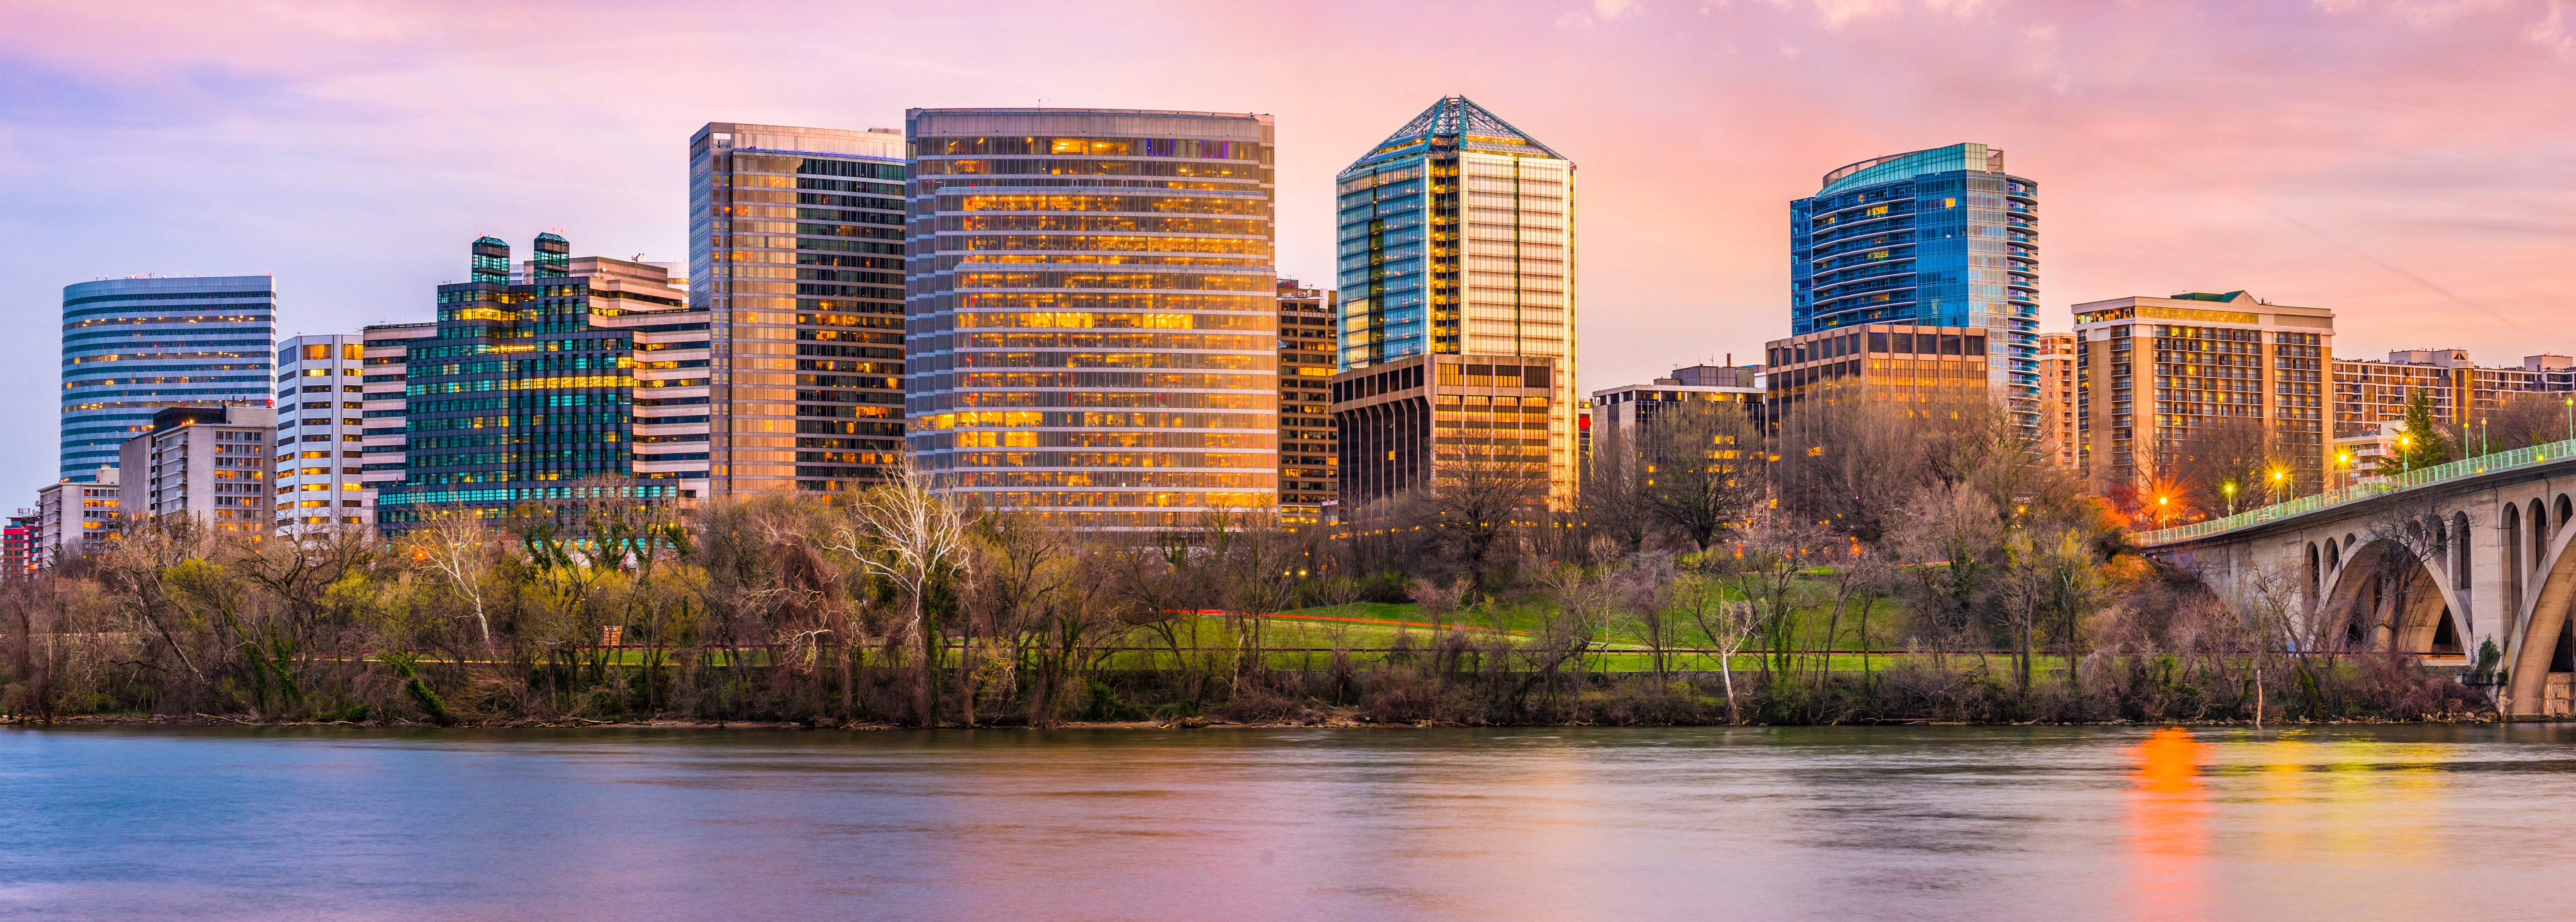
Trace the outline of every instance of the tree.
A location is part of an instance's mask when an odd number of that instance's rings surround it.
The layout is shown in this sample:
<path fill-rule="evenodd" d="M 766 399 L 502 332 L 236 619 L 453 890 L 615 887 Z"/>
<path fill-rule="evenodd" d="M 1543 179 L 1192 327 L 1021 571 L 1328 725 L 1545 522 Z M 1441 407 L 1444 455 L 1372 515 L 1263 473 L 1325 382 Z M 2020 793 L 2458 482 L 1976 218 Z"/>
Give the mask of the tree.
<path fill-rule="evenodd" d="M 1662 407 L 1644 427 L 1641 449 L 1649 465 L 1642 494 L 1647 510 L 1684 533 L 1702 553 L 1710 550 L 1725 533 L 1740 527 L 1767 490 L 1763 465 L 1768 455 L 1744 404 L 1686 401 Z"/>
<path fill-rule="evenodd" d="M 2456 451 L 2449 437 L 2435 419 L 2429 388 L 2415 386 L 2411 391 L 2398 434 L 2398 443 L 2382 453 L 2376 472 L 2382 476 L 2393 476 L 2449 462 L 2456 458 Z"/>
<path fill-rule="evenodd" d="M 1742 715 L 1731 672 L 1731 662 L 1754 635 L 1761 621 L 1760 612 L 1751 601 L 1732 600 L 1728 596 L 1728 582 L 1713 572 L 1708 555 L 1700 555 L 1693 566 L 1678 574 L 1668 591 L 1671 604 L 1697 626 L 1717 659 L 1731 724 L 1742 724 Z"/>
<path fill-rule="evenodd" d="M 899 588 L 907 604 L 905 629 L 917 643 L 916 717 L 924 727 L 937 724 L 937 688 L 933 677 L 940 637 L 929 606 L 928 595 L 935 581 L 962 573 L 967 565 L 968 523 L 960 508 L 935 491 L 932 476 L 907 464 L 892 470 L 888 482 L 869 488 L 847 507 L 847 514 L 830 547 L 859 561 L 868 572 L 887 579 Z"/>
<path fill-rule="evenodd" d="M 1511 439 L 1487 438 L 1458 445 L 1455 451 L 1445 451 L 1435 459 L 1430 508 L 1441 541 L 1449 545 L 1468 578 L 1461 597 L 1470 600 L 1483 597 L 1502 537 L 1545 500 L 1547 484 L 1545 448 L 1534 455 Z"/>

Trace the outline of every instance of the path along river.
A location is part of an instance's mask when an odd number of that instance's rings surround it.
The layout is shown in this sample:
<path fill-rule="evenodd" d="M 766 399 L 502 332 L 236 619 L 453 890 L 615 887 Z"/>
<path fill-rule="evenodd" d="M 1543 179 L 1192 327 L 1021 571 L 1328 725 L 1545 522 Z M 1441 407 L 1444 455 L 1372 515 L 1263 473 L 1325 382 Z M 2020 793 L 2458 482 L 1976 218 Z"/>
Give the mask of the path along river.
<path fill-rule="evenodd" d="M 2509 919 L 2565 916 L 2576 862 L 2576 726 L 2344 726 L 2286 730 L 2002 727 L 821 732 L 751 730 L 416 731 L 313 728 L 0 730 L 0 918 L 403 919 L 923 918 L 928 919 Z"/>

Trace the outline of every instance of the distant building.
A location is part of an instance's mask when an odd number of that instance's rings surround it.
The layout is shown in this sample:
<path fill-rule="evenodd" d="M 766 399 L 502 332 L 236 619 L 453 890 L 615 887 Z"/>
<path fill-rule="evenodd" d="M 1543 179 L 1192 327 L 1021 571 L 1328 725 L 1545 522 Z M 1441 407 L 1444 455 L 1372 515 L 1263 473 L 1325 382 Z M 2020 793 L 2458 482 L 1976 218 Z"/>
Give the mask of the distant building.
<path fill-rule="evenodd" d="M 277 352 L 276 433 L 277 438 L 275 530 L 281 534 L 373 526 L 373 495 L 364 481 L 365 370 L 363 334 L 328 334 L 293 337 L 283 342 Z"/>
<path fill-rule="evenodd" d="M 277 295 L 271 276 L 155 277 L 95 281 L 65 286 L 63 298 L 60 477 L 87 482 L 101 466 L 115 465 L 124 442 L 147 429 L 156 411 L 173 406 L 269 406 L 270 360 Z"/>
<path fill-rule="evenodd" d="M 1590 428 L 1603 437 L 1615 430 L 1632 432 L 1650 423 L 1656 412 L 1664 407 L 1693 402 L 1742 404 L 1741 409 L 1758 423 L 1763 416 L 1766 391 L 1758 382 L 1761 366 L 1701 366 L 1674 369 L 1670 377 L 1654 379 L 1651 383 L 1626 385 L 1594 391 L 1589 403 L 1593 410 Z"/>
<path fill-rule="evenodd" d="M 1300 287 L 1294 279 L 1280 279 L 1279 285 L 1279 407 L 1280 519 L 1283 524 L 1310 524 L 1322 522 L 1326 505 L 1334 504 L 1338 493 L 1337 438 L 1330 412 L 1330 381 L 1335 372 L 1335 334 L 1338 300 L 1335 290 Z"/>
<path fill-rule="evenodd" d="M 293 433 L 280 433 L 275 409 L 245 407 L 173 407 L 155 413 L 150 431 L 129 440 L 121 451 L 122 514 L 127 525 L 168 516 L 187 516 L 219 532 L 245 533 L 255 539 L 271 532 L 271 436 L 279 436 L 275 458 L 287 465 L 300 452 Z M 336 520 L 339 491 L 325 478 L 285 475 L 295 482 L 274 495 L 282 517 L 310 509 L 316 518 Z M 337 467 L 337 443 L 328 445 L 319 466 Z"/>
<path fill-rule="evenodd" d="M 880 482 L 904 451 L 906 156 L 903 132 L 888 128 L 856 130 L 713 122 L 690 136 L 690 211 L 689 304 L 711 317 L 704 334 L 667 343 L 675 353 L 660 361 L 704 361 L 705 388 L 658 392 L 639 401 L 639 415 L 705 416 L 707 440 L 686 451 L 647 452 L 658 457 L 696 455 L 710 495 L 739 496 L 794 491 L 820 495 Z"/>
<path fill-rule="evenodd" d="M 21 508 L 6 519 L 5 528 L 0 528 L 0 577 L 19 579 L 32 575 L 41 560 L 36 552 L 36 539 L 41 528 L 39 515 L 35 509 Z"/>
<path fill-rule="evenodd" d="M 362 377 L 362 488 L 372 500 L 388 487 L 400 485 L 407 475 L 406 383 L 410 344 L 438 336 L 437 323 L 374 324 L 361 329 L 364 370 Z"/>
<path fill-rule="evenodd" d="M 1994 355 L 1986 328 L 1867 324 L 1857 327 L 1798 335 L 1766 343 L 1766 365 L 1762 376 L 1766 402 L 1765 423 L 1775 431 L 1810 406 L 1846 399 L 1876 401 L 1908 412 L 1941 398 L 1992 393 L 1990 365 Z"/>
<path fill-rule="evenodd" d="M 2477 367 L 2464 349 L 2417 349 L 2392 351 L 2386 360 L 2337 358 L 2333 362 L 2333 416 L 2337 438 L 2369 435 L 2380 422 L 2402 419 L 2414 390 L 2424 389 L 2438 421 L 2466 429 L 2476 426 L 2515 393 L 2576 391 L 2576 363 L 2565 356 L 2547 354 L 2524 357 L 2521 367 Z"/>
<path fill-rule="evenodd" d="M 1818 193 L 1790 204 L 1791 331 L 1800 336 L 1880 324 L 1976 329 L 1989 352 L 1981 363 L 1988 385 L 2007 399 L 2010 410 L 2033 437 L 2039 436 L 2041 389 L 2038 364 L 2036 183 L 2005 172 L 2003 150 L 1967 143 L 1866 159 L 1825 173 Z"/>
<path fill-rule="evenodd" d="M 2190 293 L 2167 298 L 2131 297 L 2074 305 L 2074 332 L 2078 339 L 2078 425 L 2084 469 L 2102 488 L 2144 487 L 2159 477 L 2161 460 L 2225 425 L 2259 425 L 2275 458 L 2292 472 L 2294 493 L 2314 492 L 2325 479 L 2327 403 L 2334 316 L 2328 309 L 2268 304 L 2239 291 L 2222 294 Z"/>
<path fill-rule="evenodd" d="M 2042 445 L 2052 466 L 2068 471 L 2081 471 L 2081 440 L 2077 423 L 2078 396 L 2076 358 L 2078 338 L 2072 332 L 2048 332 L 2040 335 L 2038 342 L 2038 363 L 2041 386 Z"/>
<path fill-rule="evenodd" d="M 1337 177 L 1341 311 L 1340 358 L 1346 377 L 1425 354 L 1472 356 L 1463 365 L 1552 369 L 1544 430 L 1528 433 L 1521 450 L 1547 473 L 1551 497 L 1570 498 L 1577 470 L 1576 381 L 1576 164 L 1462 95 L 1440 99 L 1343 170 Z"/>
<path fill-rule="evenodd" d="M 118 468 L 104 465 L 77 481 L 67 479 L 39 489 L 36 530 L 33 549 L 38 567 L 48 567 L 66 558 L 92 555 L 104 551 L 108 543 L 120 537 L 121 512 Z"/>
<path fill-rule="evenodd" d="M 1536 490 L 1548 491 L 1554 474 L 1532 447 L 1545 444 L 1562 403 L 1557 398 L 1562 373 L 1550 358 L 1532 356 L 1511 361 L 1497 356 L 1436 354 L 1414 356 L 1341 373 L 1333 381 L 1333 415 L 1340 434 L 1340 497 L 1346 516 L 1368 503 L 1435 486 L 1435 463 L 1466 465 L 1525 478 Z"/>

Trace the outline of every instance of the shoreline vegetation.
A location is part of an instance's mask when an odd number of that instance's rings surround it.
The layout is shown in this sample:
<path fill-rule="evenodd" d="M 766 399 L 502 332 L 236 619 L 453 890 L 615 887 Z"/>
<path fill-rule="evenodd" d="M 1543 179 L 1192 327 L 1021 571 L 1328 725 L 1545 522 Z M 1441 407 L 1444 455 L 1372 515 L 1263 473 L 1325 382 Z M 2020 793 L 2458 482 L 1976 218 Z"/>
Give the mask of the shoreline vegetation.
<path fill-rule="evenodd" d="M 1258 512 L 1208 510 L 1193 526 L 1126 534 L 1047 527 L 1036 517 L 988 514 L 938 491 L 932 473 L 897 469 L 886 484 L 821 500 L 783 495 L 681 506 L 637 501 L 631 480 L 568 482 L 562 499 L 486 519 L 433 513 L 390 542 L 358 529 L 256 539 L 181 516 L 132 523 L 106 552 L 0 585 L 0 712 L 12 723 L 206 722 L 255 725 L 1049 727 L 2250 723 L 2494 719 L 2488 693 L 2500 680 L 2492 648 L 2432 659 L 2396 646 L 2412 627 L 2314 610 L 2294 572 L 2253 574 L 2229 597 L 2128 547 L 2125 522 L 1979 402 L 1914 405 L 1846 402 L 1802 409 L 1780 433 L 1760 432 L 1732 405 L 1674 404 L 1641 436 L 1599 431 L 1579 493 L 1559 497 L 1517 442 L 1438 457 L 1428 488 L 1361 505 L 1335 524 L 1286 527 Z M 2388 613 L 2431 586 L 2397 580 Z"/>

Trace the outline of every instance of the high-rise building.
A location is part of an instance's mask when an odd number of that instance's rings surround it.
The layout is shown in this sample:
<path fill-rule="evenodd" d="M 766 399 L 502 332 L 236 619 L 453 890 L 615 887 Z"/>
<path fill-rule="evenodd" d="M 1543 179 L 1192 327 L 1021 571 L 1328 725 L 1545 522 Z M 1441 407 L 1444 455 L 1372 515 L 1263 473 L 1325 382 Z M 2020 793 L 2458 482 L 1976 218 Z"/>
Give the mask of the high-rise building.
<path fill-rule="evenodd" d="M 829 492 L 878 482 L 903 451 L 905 177 L 903 134 L 892 129 L 847 130 L 709 122 L 690 138 L 690 304 L 712 318 L 705 340 L 713 360 L 702 401 L 709 425 L 705 460 L 711 494 L 731 496 L 786 491 Z"/>
<path fill-rule="evenodd" d="M 2062 470 L 2075 471 L 2081 469 L 2076 409 L 2077 405 L 2076 364 L 2077 339 L 2072 332 L 2050 332 L 2040 335 L 2038 350 L 2042 400 L 2042 449 L 2052 465 Z"/>
<path fill-rule="evenodd" d="M 1871 323 L 1974 328 L 1986 331 L 1988 379 L 2032 438 L 2040 434 L 2035 182 L 2005 173 L 2003 151 L 1980 144 L 1960 144 L 1863 160 L 1826 173 L 1817 194 L 1790 203 L 1791 333 L 1822 333 Z"/>
<path fill-rule="evenodd" d="M 373 324 L 361 329 L 364 372 L 362 379 L 362 489 L 372 498 L 380 496 L 386 487 L 399 485 L 406 478 L 406 383 L 410 345 L 439 335 L 437 323 Z"/>
<path fill-rule="evenodd" d="M 637 336 L 651 327 L 704 324 L 704 313 L 691 312 L 661 266 L 598 258 L 573 259 L 565 239 L 550 232 L 537 237 L 525 284 L 509 283 L 509 246 L 488 236 L 472 243 L 472 281 L 439 286 L 437 331 L 405 346 L 405 478 L 377 489 L 378 525 L 394 537 L 438 512 L 481 517 L 503 515 L 524 502 L 543 508 L 580 497 L 584 479 L 607 478 L 648 501 L 677 499 L 695 483 L 682 472 L 639 470 L 632 440 L 636 392 L 660 393 L 639 380 L 635 357 Z M 703 369 L 670 369 L 681 377 L 705 381 Z"/>
<path fill-rule="evenodd" d="M 104 464 L 78 480 L 68 478 L 40 489 L 38 499 L 38 526 L 33 549 L 39 567 L 51 566 L 62 559 L 98 554 L 120 535 L 120 469 Z"/>
<path fill-rule="evenodd" d="M 1454 483 L 1480 481 L 1487 487 L 1508 487 L 1507 480 L 1522 480 L 1534 501 L 1550 493 L 1555 480 L 1534 447 L 1546 444 L 1557 419 L 1571 409 L 1558 395 L 1565 376 L 1552 357 L 1533 356 L 1520 358 L 1435 353 L 1416 355 L 1338 374 L 1333 380 L 1333 413 L 1340 439 L 1340 497 L 1344 516 L 1363 515 L 1367 504 L 1412 492 L 1439 489 L 1447 467 Z"/>
<path fill-rule="evenodd" d="M 1802 334 L 1767 343 L 1763 383 L 1767 395 L 1764 422 L 1775 431 L 1810 405 L 1847 399 L 1885 402 L 1909 413 L 1964 394 L 1991 394 L 1989 332 L 1988 328 L 1869 324 L 1858 327 Z"/>
<path fill-rule="evenodd" d="M 1131 110 L 1011 109 L 909 109 L 906 121 L 912 156 L 907 410 L 915 462 L 934 475 L 940 489 L 1051 523 L 1100 529 L 1150 529 L 1194 524 L 1209 510 L 1269 509 L 1278 503 L 1278 322 L 1273 261 L 1272 120 L 1259 114 Z"/>
<path fill-rule="evenodd" d="M 1544 429 L 1521 440 L 1529 463 L 1543 465 L 1552 498 L 1569 497 L 1576 474 L 1576 306 L 1575 164 L 1463 96 L 1441 98 L 1338 175 L 1339 287 L 1343 300 L 1339 363 L 1349 381 L 1375 378 L 1357 373 L 1423 354 L 1474 355 L 1467 365 L 1551 369 Z M 1355 384 L 1345 392 L 1375 391 Z"/>
<path fill-rule="evenodd" d="M 1285 525 L 1322 523 L 1326 507 L 1337 503 L 1337 438 L 1330 412 L 1329 383 L 1336 370 L 1334 327 L 1338 304 L 1337 291 L 1300 287 L 1293 278 L 1278 281 L 1279 335 L 1278 344 L 1279 408 L 1280 518 Z"/>
<path fill-rule="evenodd" d="M 121 448 L 120 485 L 123 518 L 128 525 L 160 517 L 185 515 L 215 531 L 244 533 L 255 538 L 271 531 L 270 437 L 280 436 L 275 458 L 292 458 L 294 434 L 280 434 L 275 409 L 244 407 L 171 407 L 155 413 L 150 431 L 131 439 Z M 324 488 L 299 491 L 283 486 L 275 495 L 280 520 L 292 514 L 285 509 L 312 508 L 320 519 L 333 516 L 336 494 L 320 492 Z M 303 507 L 301 502 L 318 502 L 317 506 Z"/>
<path fill-rule="evenodd" d="M 64 287 L 60 476 L 81 482 L 91 478 L 98 467 L 116 464 L 124 441 L 148 429 L 154 412 L 172 406 L 267 406 L 276 296 L 272 278 L 264 276 L 148 278 L 92 281 Z"/>
<path fill-rule="evenodd" d="M 364 483 L 365 369 L 362 335 L 328 334 L 293 337 L 281 343 L 277 352 L 275 526 L 280 534 L 364 527 L 374 522 L 373 495 Z"/>
<path fill-rule="evenodd" d="M 2105 490 L 2162 491 L 2176 477 L 2173 469 L 2232 431 L 2260 431 L 2263 453 L 2289 475 L 2285 493 L 2311 493 L 2323 483 L 2328 438 L 2327 399 L 2332 358 L 2333 312 L 2326 309 L 2269 304 L 2240 291 L 2223 294 L 2187 293 L 2168 298 L 2130 297 L 2075 305 L 2079 459 L 2097 486 Z"/>

